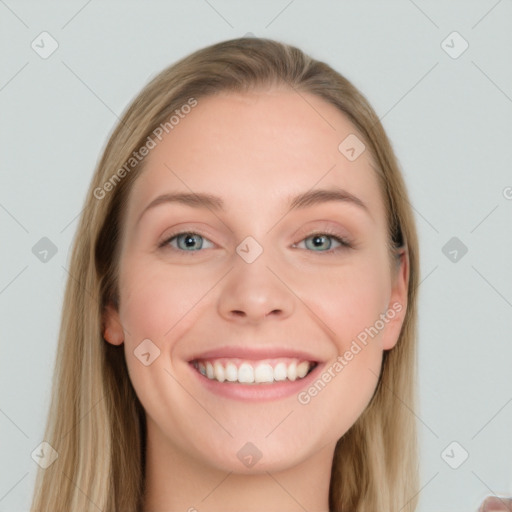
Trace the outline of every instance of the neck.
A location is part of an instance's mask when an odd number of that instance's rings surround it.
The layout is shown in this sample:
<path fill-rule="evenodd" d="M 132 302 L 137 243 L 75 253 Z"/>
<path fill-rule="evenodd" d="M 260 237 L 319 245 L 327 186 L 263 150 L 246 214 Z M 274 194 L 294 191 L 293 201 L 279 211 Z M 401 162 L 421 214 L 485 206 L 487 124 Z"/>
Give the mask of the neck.
<path fill-rule="evenodd" d="M 249 474 L 243 474 L 217 468 L 188 454 L 179 447 L 172 445 L 155 424 L 147 417 L 147 429 L 144 512 L 260 512 L 264 510 L 268 512 L 329 512 L 328 500 L 331 469 L 335 445 L 327 445 L 299 464 L 285 469 L 274 471 L 270 468 Z"/>

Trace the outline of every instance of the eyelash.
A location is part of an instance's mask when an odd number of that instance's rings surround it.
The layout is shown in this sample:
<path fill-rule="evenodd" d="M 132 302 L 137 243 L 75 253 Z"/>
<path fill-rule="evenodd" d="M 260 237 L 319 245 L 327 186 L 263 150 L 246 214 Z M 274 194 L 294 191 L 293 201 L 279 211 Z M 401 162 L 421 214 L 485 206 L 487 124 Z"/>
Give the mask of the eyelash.
<path fill-rule="evenodd" d="M 336 254 L 340 251 L 345 251 L 354 247 L 347 239 L 336 234 L 328 229 L 311 233 L 299 241 L 301 242 L 308 238 L 326 235 L 338 242 L 340 246 L 324 251 L 308 251 L 311 252 L 318 252 L 321 254 L 330 254 L 328 255 Z M 184 234 L 197 235 L 210 241 L 207 237 L 197 232 L 188 230 L 177 232 L 172 234 L 159 244 L 158 248 L 164 249 L 168 248 L 176 252 L 189 253 L 199 252 L 201 251 L 187 251 L 175 248 L 168 244 L 179 236 Z M 294 244 L 295 247 L 298 244 Z"/>
<path fill-rule="evenodd" d="M 305 237 L 300 240 L 300 242 L 304 241 L 305 239 L 320 236 L 327 235 L 327 237 L 332 238 L 340 244 L 339 246 L 325 251 L 308 251 L 311 252 L 319 252 L 320 254 L 329 255 L 336 254 L 341 251 L 345 251 L 353 248 L 353 246 L 348 239 L 343 237 L 339 235 L 335 232 L 331 231 L 327 228 L 322 231 L 313 232 L 309 234 Z"/>

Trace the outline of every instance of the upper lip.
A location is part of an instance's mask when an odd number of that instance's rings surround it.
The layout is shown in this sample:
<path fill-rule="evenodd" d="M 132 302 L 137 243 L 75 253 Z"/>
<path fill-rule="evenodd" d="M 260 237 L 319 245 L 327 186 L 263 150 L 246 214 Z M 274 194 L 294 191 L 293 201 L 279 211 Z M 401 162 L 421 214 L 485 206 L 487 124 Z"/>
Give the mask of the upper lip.
<path fill-rule="evenodd" d="M 237 358 L 251 360 L 260 360 L 276 358 L 295 358 L 312 362 L 320 362 L 318 358 L 308 352 L 285 347 L 281 348 L 273 346 L 263 347 L 251 347 L 229 346 L 225 346 L 194 354 L 189 360 L 189 362 L 202 359 L 231 358 Z"/>

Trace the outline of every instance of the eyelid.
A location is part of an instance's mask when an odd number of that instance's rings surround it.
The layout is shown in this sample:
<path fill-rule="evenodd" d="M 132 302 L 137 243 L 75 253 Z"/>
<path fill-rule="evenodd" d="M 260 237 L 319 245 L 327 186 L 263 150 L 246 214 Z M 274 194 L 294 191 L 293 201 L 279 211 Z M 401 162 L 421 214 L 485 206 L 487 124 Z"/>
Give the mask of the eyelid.
<path fill-rule="evenodd" d="M 308 252 L 329 255 L 335 255 L 340 251 L 353 249 L 355 245 L 350 238 L 342 234 L 338 230 L 325 226 L 323 229 L 319 228 L 307 230 L 305 229 L 300 230 L 297 236 L 301 239 L 292 245 L 293 248 L 297 248 L 298 243 L 302 243 L 307 239 L 316 236 L 325 235 L 335 240 L 340 246 L 323 251 L 309 251 L 306 249 L 300 249 Z M 187 251 L 174 247 L 170 245 L 171 240 L 175 239 L 180 236 L 185 234 L 198 235 L 214 245 L 217 245 L 201 230 L 181 228 L 170 233 L 165 236 L 162 241 L 158 243 L 158 248 L 163 249 L 168 248 L 175 252 L 184 254 L 191 253 L 203 252 L 204 249 L 193 251 Z"/>
<path fill-rule="evenodd" d="M 349 245 L 354 247 L 355 243 L 353 237 L 336 225 L 329 221 L 325 221 L 319 224 L 321 225 L 316 224 L 312 227 L 308 228 L 301 228 L 295 235 L 295 237 L 301 237 L 301 241 L 305 238 L 310 237 L 314 235 L 319 235 L 323 234 L 338 238 Z"/>
<path fill-rule="evenodd" d="M 299 243 L 303 243 L 305 240 L 314 236 L 326 236 L 330 238 L 335 240 L 340 246 L 329 249 L 325 251 L 305 251 L 315 254 L 315 253 L 327 255 L 332 254 L 336 254 L 340 251 L 346 250 L 355 248 L 351 240 L 337 232 L 331 232 L 329 228 L 321 230 L 316 230 L 305 236 L 301 236 L 300 241 L 292 245 L 295 249 Z"/>
<path fill-rule="evenodd" d="M 192 229 L 188 229 L 178 229 L 167 234 L 163 238 L 158 244 L 158 248 L 164 248 L 167 246 L 169 246 L 176 251 L 182 252 L 186 252 L 188 251 L 183 251 L 179 249 L 175 249 L 174 247 L 170 246 L 169 242 L 174 239 L 181 235 L 186 234 L 198 235 L 212 244 L 216 245 L 209 237 L 209 235 L 205 234 L 202 230 L 193 228 Z M 199 251 L 189 251 L 192 252 L 201 252 Z"/>
<path fill-rule="evenodd" d="M 329 219 L 317 219 L 307 222 L 298 228 L 292 236 L 295 241 L 291 244 L 294 247 L 305 239 L 315 235 L 327 235 L 338 240 L 341 245 L 341 247 L 324 251 L 307 251 L 311 252 L 331 253 L 337 249 L 354 249 L 358 248 L 358 244 L 350 232 L 336 221 Z M 193 234 L 198 235 L 206 239 L 215 246 L 214 248 L 219 248 L 219 245 L 213 241 L 218 235 L 217 230 L 204 229 L 194 222 L 182 222 L 170 228 L 157 244 L 158 249 L 168 246 L 178 252 L 200 252 L 205 249 L 197 251 L 186 251 L 170 246 L 169 241 L 180 235 L 187 234 Z M 225 237 L 221 233 L 221 240 Z M 223 240 L 221 243 L 229 240 Z"/>

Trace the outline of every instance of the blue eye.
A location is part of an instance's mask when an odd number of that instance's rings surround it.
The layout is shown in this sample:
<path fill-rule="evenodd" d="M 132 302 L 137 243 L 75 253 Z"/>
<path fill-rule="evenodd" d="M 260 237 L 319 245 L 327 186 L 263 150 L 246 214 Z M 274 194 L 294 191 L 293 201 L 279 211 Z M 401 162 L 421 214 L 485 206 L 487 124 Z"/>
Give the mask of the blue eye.
<path fill-rule="evenodd" d="M 177 234 L 176 234 L 164 241 L 161 245 L 161 247 L 169 245 L 174 248 L 178 250 L 189 251 L 187 252 L 196 251 L 203 248 L 203 244 L 202 240 L 208 240 L 201 235 L 197 233 L 191 232 L 182 232 Z M 176 248 L 171 242 L 176 240 L 178 247 Z"/>
<path fill-rule="evenodd" d="M 329 253 L 334 253 L 340 250 L 351 248 L 352 246 L 350 242 L 344 238 L 325 232 L 319 232 L 311 235 L 300 241 L 299 244 L 294 244 L 293 247 L 297 247 L 301 242 L 306 242 L 306 248 L 310 249 L 314 252 Z M 188 231 L 174 234 L 161 243 L 159 247 L 163 248 L 170 246 L 172 249 L 183 252 L 195 252 L 208 247 L 204 247 L 204 240 L 211 244 L 210 249 L 213 245 L 212 242 L 198 233 Z M 333 242 L 339 246 L 332 248 Z M 308 244 L 308 240 L 312 242 Z"/>
<path fill-rule="evenodd" d="M 345 239 L 332 234 L 321 232 L 323 233 L 315 233 L 307 237 L 300 242 L 305 242 L 306 247 L 313 249 L 313 252 L 318 252 L 331 253 L 352 247 L 350 243 Z M 336 247 L 332 248 L 332 239 L 339 245 Z M 312 243 L 308 247 L 307 240 L 311 240 Z M 323 249 L 327 249 L 319 251 L 315 249 Z M 295 248 L 298 244 L 294 245 Z"/>

